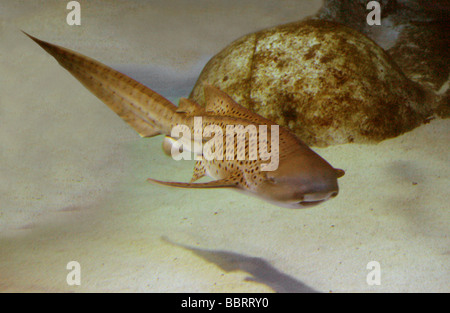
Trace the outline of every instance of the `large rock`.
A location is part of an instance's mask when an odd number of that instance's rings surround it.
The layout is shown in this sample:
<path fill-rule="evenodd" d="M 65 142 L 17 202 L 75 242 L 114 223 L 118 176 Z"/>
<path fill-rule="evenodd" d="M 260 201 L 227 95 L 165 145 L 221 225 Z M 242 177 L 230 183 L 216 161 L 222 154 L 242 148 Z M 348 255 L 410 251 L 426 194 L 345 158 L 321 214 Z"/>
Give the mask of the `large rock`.
<path fill-rule="evenodd" d="M 309 20 L 275 27 L 245 36 L 237 40 L 211 59 L 202 72 L 190 96 L 195 101 L 204 105 L 202 84 L 206 82 L 216 86 L 226 92 L 241 104 L 281 125 L 287 126 L 309 145 L 323 146 L 353 142 L 362 143 L 371 143 L 396 136 L 417 126 L 430 114 L 430 108 L 424 104 L 428 102 L 428 93 L 416 83 L 408 79 L 385 51 L 369 38 L 357 31 L 338 23 L 320 20 Z"/>
<path fill-rule="evenodd" d="M 357 30 L 366 35 L 383 48 L 399 66 L 406 76 L 413 81 L 419 84 L 430 93 L 431 98 L 428 104 L 436 114 L 442 117 L 450 117 L 450 92 L 448 85 L 450 70 L 450 38 L 449 34 L 450 16 L 450 2 L 446 0 L 383 0 L 379 1 L 381 9 L 381 25 L 371 26 L 365 21 L 368 12 L 366 8 L 367 0 L 324 0 L 324 5 L 314 18 L 338 22 Z"/>

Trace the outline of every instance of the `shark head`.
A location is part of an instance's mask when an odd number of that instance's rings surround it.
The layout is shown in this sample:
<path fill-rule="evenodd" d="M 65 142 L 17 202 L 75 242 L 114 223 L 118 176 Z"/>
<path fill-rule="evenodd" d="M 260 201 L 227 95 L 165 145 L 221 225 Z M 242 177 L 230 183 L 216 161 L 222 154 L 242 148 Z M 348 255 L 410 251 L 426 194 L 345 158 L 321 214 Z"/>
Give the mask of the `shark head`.
<path fill-rule="evenodd" d="M 337 180 L 345 174 L 344 170 L 334 168 L 312 150 L 306 149 L 300 154 L 291 155 L 283 160 L 280 160 L 280 164 L 276 170 L 267 172 L 266 178 L 258 187 L 257 193 L 261 197 L 270 202 L 279 206 L 293 209 L 306 208 L 317 205 L 335 197 L 338 195 L 339 189 Z"/>

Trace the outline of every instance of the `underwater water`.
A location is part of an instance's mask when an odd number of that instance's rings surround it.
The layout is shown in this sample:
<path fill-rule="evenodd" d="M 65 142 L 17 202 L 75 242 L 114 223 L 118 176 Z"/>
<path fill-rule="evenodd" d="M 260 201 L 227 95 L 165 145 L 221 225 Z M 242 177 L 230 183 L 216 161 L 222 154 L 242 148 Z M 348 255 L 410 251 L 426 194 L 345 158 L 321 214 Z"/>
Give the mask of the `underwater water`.
<path fill-rule="evenodd" d="M 298 19 L 315 12 L 320 6 L 320 1 L 286 1 L 286 8 L 271 15 L 276 1 L 267 1 L 265 7 L 246 0 L 240 11 L 215 1 L 201 10 L 185 1 L 173 1 L 171 6 L 156 0 L 153 6 L 143 8 L 137 1 L 115 4 L 111 1 L 81 3 L 83 11 L 82 24 L 77 30 L 64 24 L 65 1 L 34 2 L 6 1 L 1 3 L 0 46 L 0 159 L 0 291 L 155 292 L 449 292 L 450 264 L 449 156 L 450 120 L 435 119 L 403 135 L 372 145 L 347 144 L 314 150 L 336 167 L 344 169 L 347 175 L 339 179 L 340 192 L 337 197 L 318 206 L 301 210 L 284 209 L 230 190 L 204 190 L 178 189 L 148 184 L 147 178 L 189 182 L 195 161 L 174 161 L 161 151 L 162 137 L 143 139 L 80 84 L 39 47 L 18 30 L 24 30 L 43 39 L 82 52 L 130 75 L 176 102 L 179 97 L 187 95 L 204 63 L 213 54 L 239 36 L 263 27 Z M 67 283 L 67 264 L 72 261 L 80 263 L 81 285 L 72 286 Z M 380 272 L 379 286 L 367 283 L 373 269 L 368 264 L 378 261 Z M 191 16 L 180 23 L 179 15 Z M 291 12 L 294 6 L 300 13 Z"/>

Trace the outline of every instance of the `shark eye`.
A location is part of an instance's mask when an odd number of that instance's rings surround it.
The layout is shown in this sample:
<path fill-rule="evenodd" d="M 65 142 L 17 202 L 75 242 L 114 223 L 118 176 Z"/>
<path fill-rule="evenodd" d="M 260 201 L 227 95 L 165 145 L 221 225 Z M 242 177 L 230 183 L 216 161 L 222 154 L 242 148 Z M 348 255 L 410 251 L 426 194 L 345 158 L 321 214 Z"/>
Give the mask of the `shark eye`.
<path fill-rule="evenodd" d="M 276 178 L 272 176 L 267 175 L 267 181 L 271 182 L 269 183 L 277 184 L 278 182 Z"/>

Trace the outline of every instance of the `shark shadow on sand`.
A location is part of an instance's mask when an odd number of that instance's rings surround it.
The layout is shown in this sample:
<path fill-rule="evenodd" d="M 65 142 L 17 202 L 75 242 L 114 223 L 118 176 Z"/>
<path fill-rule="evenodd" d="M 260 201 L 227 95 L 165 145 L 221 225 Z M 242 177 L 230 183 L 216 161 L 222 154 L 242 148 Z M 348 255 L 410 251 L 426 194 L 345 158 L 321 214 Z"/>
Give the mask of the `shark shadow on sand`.
<path fill-rule="evenodd" d="M 278 270 L 263 258 L 247 256 L 233 252 L 221 250 L 202 249 L 174 242 L 166 237 L 161 237 L 161 240 L 172 245 L 183 248 L 192 252 L 203 259 L 216 265 L 226 272 L 230 272 L 240 270 L 246 272 L 252 276 L 245 279 L 247 281 L 251 281 L 267 285 L 269 287 L 278 293 L 314 293 L 318 292 L 300 281 Z"/>

